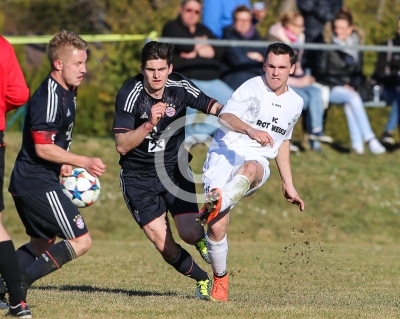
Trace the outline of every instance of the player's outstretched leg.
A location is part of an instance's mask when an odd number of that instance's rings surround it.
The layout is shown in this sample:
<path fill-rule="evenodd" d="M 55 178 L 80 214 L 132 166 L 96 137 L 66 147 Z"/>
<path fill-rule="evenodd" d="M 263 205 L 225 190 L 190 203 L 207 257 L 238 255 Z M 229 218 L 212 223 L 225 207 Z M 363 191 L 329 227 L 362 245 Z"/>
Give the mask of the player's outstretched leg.
<path fill-rule="evenodd" d="M 208 223 L 217 216 L 220 211 L 224 211 L 230 208 L 234 205 L 249 191 L 250 187 L 250 182 L 248 177 L 244 175 L 238 174 L 233 177 L 232 180 L 225 185 L 221 189 L 213 188 L 205 197 L 205 203 L 203 207 L 197 217 L 196 221 L 203 226 Z"/>
<path fill-rule="evenodd" d="M 221 208 L 222 200 L 222 193 L 220 189 L 216 188 L 213 188 L 205 197 L 205 202 L 196 219 L 196 220 L 199 224 L 203 226 L 210 222 L 211 220 L 217 216 Z"/>

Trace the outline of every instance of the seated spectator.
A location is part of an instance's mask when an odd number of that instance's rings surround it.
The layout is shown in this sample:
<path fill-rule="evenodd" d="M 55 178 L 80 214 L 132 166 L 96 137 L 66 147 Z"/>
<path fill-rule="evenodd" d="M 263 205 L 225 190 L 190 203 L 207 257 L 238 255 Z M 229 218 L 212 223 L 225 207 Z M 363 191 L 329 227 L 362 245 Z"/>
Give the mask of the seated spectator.
<path fill-rule="evenodd" d="M 224 60 L 227 65 L 227 70 L 222 77 L 222 80 L 228 84 L 233 90 L 235 90 L 246 81 L 253 77 L 265 74 L 262 69 L 264 57 L 265 47 L 261 47 L 257 48 L 253 47 L 235 46 L 231 47 L 226 47 Z M 233 13 L 233 25 L 224 29 L 224 39 L 233 40 L 246 40 L 261 41 L 263 40 L 252 23 L 252 14 L 250 9 L 245 6 L 238 6 Z"/>
<path fill-rule="evenodd" d="M 331 39 L 327 41 L 344 47 L 339 50 L 324 50 L 319 53 L 316 66 L 316 74 L 317 82 L 331 86 L 331 92 L 329 101 L 334 104 L 343 104 L 349 130 L 352 148 L 355 153 L 360 154 L 364 154 L 364 142 L 366 142 L 371 153 L 376 154 L 381 154 L 385 152 L 385 148 L 380 144 L 371 128 L 371 126 L 360 95 L 356 90 L 358 80 L 362 74 L 362 53 L 358 50 L 350 47 L 360 45 L 360 34 L 354 29 L 352 16 L 350 12 L 346 10 L 341 10 L 335 17 L 333 24 L 333 35 Z"/>
<path fill-rule="evenodd" d="M 305 73 L 301 65 L 304 49 L 296 50 L 297 56 L 296 69 L 294 75 L 289 78 L 288 85 L 304 99 L 304 110 L 306 110 L 306 130 L 312 143 L 311 144 L 312 149 L 319 150 L 320 146 L 318 142 L 332 143 L 332 138 L 326 135 L 323 130 L 324 106 L 322 98 L 322 93 L 320 87 L 314 86 L 316 78 Z M 304 44 L 304 20 L 301 14 L 297 12 L 287 12 L 282 14 L 280 21 L 271 26 L 268 32 L 267 40 L 272 41 L 278 41 L 290 44 Z"/>
<path fill-rule="evenodd" d="M 382 97 L 388 105 L 391 105 L 391 111 L 383 133 L 380 139 L 382 144 L 389 147 L 393 146 L 396 142 L 393 137 L 393 133 L 400 123 L 400 78 L 400 52 L 383 52 L 379 53 L 373 78 L 380 86 L 383 86 L 383 90 Z M 400 17 L 397 22 L 397 31 L 393 39 L 389 39 L 385 44 L 389 46 L 400 46 Z"/>
<path fill-rule="evenodd" d="M 214 35 L 218 38 L 223 38 L 223 29 L 233 24 L 232 12 L 239 6 L 245 6 L 251 9 L 252 5 L 250 0 L 203 0 L 203 9 L 202 23 L 212 31 Z M 259 4 L 257 6 L 255 3 L 256 7 L 253 16 L 253 23 L 263 20 L 265 16 L 265 9 L 258 8 Z"/>
<path fill-rule="evenodd" d="M 192 80 L 195 85 L 207 95 L 216 99 L 222 104 L 226 103 L 233 91 L 227 84 L 220 79 L 222 64 L 221 59 L 224 53 L 223 47 L 219 46 L 212 46 L 208 44 L 198 43 L 196 44 L 188 44 L 176 45 L 173 54 L 173 61 L 174 71 L 182 74 Z M 216 38 L 209 29 L 199 22 L 202 8 L 200 0 L 183 0 L 179 8 L 179 14 L 176 19 L 167 23 L 164 27 L 162 33 L 162 37 L 214 39 Z M 189 107 L 187 109 L 186 130 L 186 144 L 191 145 L 198 143 L 205 143 L 218 127 L 220 127 L 216 117 L 212 116 L 207 116 L 204 122 L 195 124 L 197 111 Z"/>

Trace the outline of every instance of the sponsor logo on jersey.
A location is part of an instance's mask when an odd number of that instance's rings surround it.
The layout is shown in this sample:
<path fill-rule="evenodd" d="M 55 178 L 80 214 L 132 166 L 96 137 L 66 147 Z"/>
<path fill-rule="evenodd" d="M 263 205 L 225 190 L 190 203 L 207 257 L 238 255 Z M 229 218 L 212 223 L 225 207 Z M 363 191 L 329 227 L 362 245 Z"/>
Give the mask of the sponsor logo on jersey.
<path fill-rule="evenodd" d="M 170 106 L 167 107 L 165 112 L 166 116 L 171 117 L 173 117 L 176 113 L 176 111 L 174 107 Z"/>
<path fill-rule="evenodd" d="M 257 120 L 256 125 L 261 127 L 269 129 L 274 132 L 284 135 L 286 134 L 286 129 L 284 129 L 276 125 L 269 123 L 271 122 L 266 122 L 261 120 Z M 278 118 L 273 117 L 272 121 L 273 123 L 277 123 Z"/>
<path fill-rule="evenodd" d="M 145 112 L 139 117 L 142 119 L 147 119 L 148 117 L 147 112 Z"/>
<path fill-rule="evenodd" d="M 165 148 L 165 141 L 166 140 L 162 139 L 157 140 L 153 139 L 149 141 L 148 148 L 148 152 L 154 152 L 163 151 Z"/>
<path fill-rule="evenodd" d="M 272 105 L 277 107 L 281 108 L 281 105 L 274 103 L 272 103 Z"/>

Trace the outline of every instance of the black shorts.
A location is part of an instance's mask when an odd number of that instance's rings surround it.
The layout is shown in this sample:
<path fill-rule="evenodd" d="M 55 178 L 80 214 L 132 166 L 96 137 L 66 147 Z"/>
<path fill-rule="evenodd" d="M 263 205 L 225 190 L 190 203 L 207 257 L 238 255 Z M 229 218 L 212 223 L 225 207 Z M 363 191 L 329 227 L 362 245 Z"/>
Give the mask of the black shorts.
<path fill-rule="evenodd" d="M 19 215 L 26 229 L 26 234 L 31 237 L 36 238 L 40 238 L 49 241 L 56 236 L 65 239 L 73 239 L 82 236 L 88 232 L 86 225 L 78 209 L 64 193 L 60 190 L 55 190 L 48 193 L 25 196 L 13 196 L 14 202 Z"/>
<path fill-rule="evenodd" d="M 166 178 L 159 177 L 156 172 L 128 172 L 121 169 L 120 176 L 120 180 L 121 190 L 129 210 L 140 227 L 142 227 L 159 217 L 165 212 L 170 212 L 172 216 L 189 213 L 198 213 L 198 207 L 196 197 L 195 186 L 190 168 L 183 175 L 178 168 L 168 170 Z M 162 178 L 165 186 L 161 181 Z"/>
<path fill-rule="evenodd" d="M 5 207 L 4 202 L 4 196 L 3 192 L 4 182 L 5 160 L 5 150 L 6 146 L 4 142 L 4 132 L 0 131 L 0 188 L 1 186 L 0 193 L 0 212 L 2 212 L 3 211 Z"/>

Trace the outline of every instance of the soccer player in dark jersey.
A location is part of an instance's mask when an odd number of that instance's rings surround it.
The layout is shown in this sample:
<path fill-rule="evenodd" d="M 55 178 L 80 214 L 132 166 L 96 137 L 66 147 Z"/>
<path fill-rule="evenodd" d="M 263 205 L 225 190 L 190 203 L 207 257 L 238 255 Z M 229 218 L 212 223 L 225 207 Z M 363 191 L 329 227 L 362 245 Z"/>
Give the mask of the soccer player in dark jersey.
<path fill-rule="evenodd" d="M 164 260 L 182 274 L 197 280 L 195 297 L 208 300 L 212 283 L 208 274 L 197 265 L 190 254 L 174 241 L 167 215 L 168 210 L 173 218 L 180 238 L 189 244 L 195 245 L 205 260 L 209 262 L 204 237 L 204 229 L 196 224 L 195 218 L 198 210 L 194 184 L 188 164 L 181 170 L 179 166 L 184 162 L 178 160 L 182 149 L 181 145 L 185 137 L 184 124 L 176 130 L 172 128 L 178 119 L 184 120 L 187 105 L 208 114 L 218 115 L 222 105 L 202 92 L 187 78 L 177 73 L 172 73 L 172 44 L 151 41 L 144 46 L 141 53 L 141 73 L 127 80 L 118 93 L 116 99 L 114 124 L 112 129 L 115 134 L 116 148 L 120 155 L 121 172 L 120 176 L 122 192 L 129 210 L 138 224 L 162 256 Z M 165 180 L 171 181 L 175 186 L 165 187 Z M 186 198 L 179 195 L 185 191 Z M 160 175 L 160 170 L 165 173 Z"/>
<path fill-rule="evenodd" d="M 5 294 L 8 288 L 9 298 L 9 315 L 24 318 L 31 318 L 31 311 L 26 302 L 24 294 L 21 288 L 21 281 L 17 258 L 13 242 L 3 225 L 1 220 L 4 207 L 3 189 L 4 179 L 5 155 L 5 144 L 3 140 L 6 127 L 6 113 L 26 103 L 29 97 L 29 89 L 26 84 L 24 76 L 12 46 L 7 40 L 0 36 L 0 50 L 1 54 L 0 65 L 0 273 L 7 285 L 6 290 L 0 277 L 0 304 L 4 299 Z"/>
<path fill-rule="evenodd" d="M 66 176 L 70 175 L 73 166 L 83 167 L 96 178 L 105 172 L 106 167 L 100 158 L 82 156 L 69 152 L 76 113 L 76 93 L 86 71 L 87 43 L 78 34 L 64 30 L 57 33 L 50 41 L 47 50 L 52 70 L 30 99 L 24 124 L 22 146 L 15 163 L 10 182 L 9 190 L 13 197 L 16 208 L 30 238 L 29 242 L 18 249 L 17 254 L 21 270 L 23 288 L 28 289 L 33 282 L 47 275 L 88 251 L 91 245 L 91 238 L 79 210 L 62 191 L 59 180 L 59 175 Z M 55 244 L 56 236 L 63 239 Z"/>

